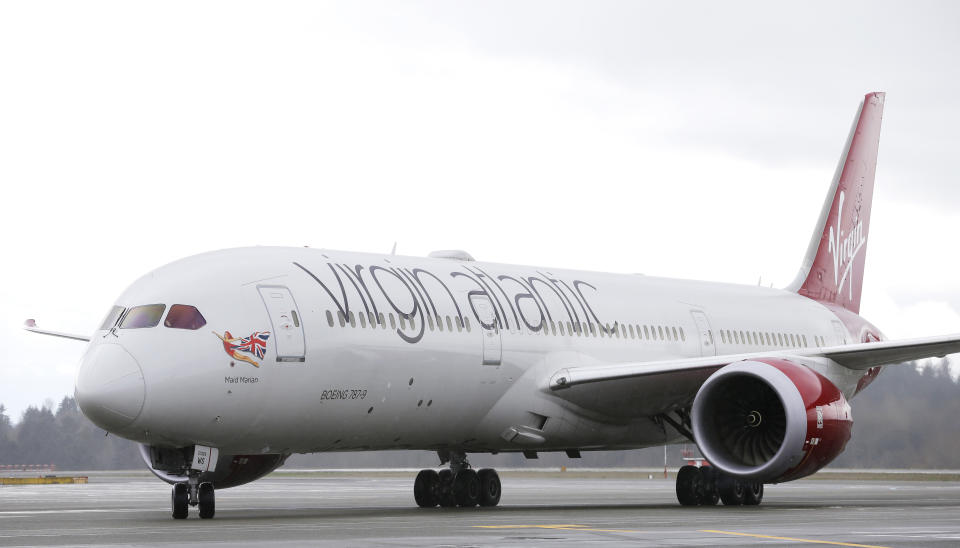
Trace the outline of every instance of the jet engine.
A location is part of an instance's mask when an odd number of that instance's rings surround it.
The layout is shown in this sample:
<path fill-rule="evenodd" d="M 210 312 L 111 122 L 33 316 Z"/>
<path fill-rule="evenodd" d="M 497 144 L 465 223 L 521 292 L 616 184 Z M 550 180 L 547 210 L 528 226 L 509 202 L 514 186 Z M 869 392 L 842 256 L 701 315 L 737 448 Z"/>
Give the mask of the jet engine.
<path fill-rule="evenodd" d="M 202 473 L 199 478 L 199 482 L 210 482 L 216 490 L 248 483 L 266 475 L 282 465 L 289 455 L 279 454 L 227 455 L 220 453 L 214 470 Z M 194 447 L 168 448 L 139 444 L 140 455 L 150 470 L 159 478 L 171 484 L 185 482 L 189 479 L 187 475 L 193 460 Z"/>
<path fill-rule="evenodd" d="M 704 457 L 717 468 L 735 477 L 767 483 L 784 482 L 810 475 L 829 463 L 843 451 L 850 437 L 853 423 L 849 405 L 840 390 L 826 378 L 805 366 L 783 359 L 759 359 L 729 364 L 711 375 L 698 391 L 693 404 L 691 420 L 695 439 Z"/>

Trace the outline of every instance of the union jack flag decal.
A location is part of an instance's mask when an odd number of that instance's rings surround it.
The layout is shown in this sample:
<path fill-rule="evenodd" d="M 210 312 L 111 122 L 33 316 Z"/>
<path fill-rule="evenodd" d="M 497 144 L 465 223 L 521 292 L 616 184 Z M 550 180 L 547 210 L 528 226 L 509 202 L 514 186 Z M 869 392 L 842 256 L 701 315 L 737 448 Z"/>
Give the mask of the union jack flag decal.
<path fill-rule="evenodd" d="M 215 331 L 213 333 L 222 341 L 224 350 L 228 355 L 236 360 L 246 362 L 256 367 L 260 367 L 260 363 L 251 358 L 242 354 L 240 352 L 251 354 L 258 359 L 263 359 L 265 355 L 267 343 L 270 335 L 270 331 L 256 332 L 247 337 L 234 337 L 229 331 L 225 331 L 223 336 Z M 230 366 L 234 366 L 233 361 Z"/>
<path fill-rule="evenodd" d="M 230 345 L 236 350 L 254 354 L 259 360 L 264 358 L 266 347 L 266 343 L 270 336 L 270 332 L 254 332 L 251 336 L 241 338 L 239 344 Z"/>

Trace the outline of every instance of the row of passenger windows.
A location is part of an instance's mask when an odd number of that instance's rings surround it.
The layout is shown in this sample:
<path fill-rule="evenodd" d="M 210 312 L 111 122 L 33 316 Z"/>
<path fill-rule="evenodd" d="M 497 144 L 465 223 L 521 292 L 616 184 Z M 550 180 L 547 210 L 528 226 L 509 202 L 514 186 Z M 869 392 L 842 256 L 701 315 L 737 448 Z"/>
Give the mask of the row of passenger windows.
<path fill-rule="evenodd" d="M 722 329 L 719 331 L 722 342 L 726 344 L 738 344 L 758 346 L 804 348 L 809 347 L 807 337 L 802 334 L 775 332 L 763 332 Z M 825 346 L 825 340 L 821 336 L 813 335 L 812 339 L 815 347 Z"/>
<path fill-rule="evenodd" d="M 108 330 L 118 325 L 120 329 L 137 329 L 154 327 L 158 325 L 167 307 L 163 304 L 152 304 L 133 307 L 129 309 L 119 306 L 113 306 L 100 327 L 101 330 Z M 196 330 L 206 325 L 206 320 L 194 306 L 178 304 L 174 304 L 170 308 L 164 321 L 165 327 L 180 329 Z"/>
<path fill-rule="evenodd" d="M 600 337 L 649 340 L 686 341 L 686 336 L 682 327 L 657 325 L 607 324 L 605 330 L 593 323 L 563 321 L 557 322 L 551 320 L 545 329 L 539 330 L 545 335 Z M 389 321 L 389 329 L 417 329 L 417 320 L 392 313 L 375 315 L 371 312 L 349 313 L 345 315 L 342 311 L 336 311 L 336 321 L 332 311 L 326 310 L 326 318 L 329 326 L 370 328 L 386 329 Z M 447 316 L 428 316 L 426 324 L 430 332 L 435 330 L 451 332 L 455 329 L 459 332 L 472 330 L 470 319 Z"/>
<path fill-rule="evenodd" d="M 398 325 L 401 330 L 410 329 L 416 329 L 416 318 L 407 318 L 401 315 L 395 316 L 392 312 L 385 316 L 382 312 L 375 316 L 372 312 L 355 314 L 351 311 L 346 315 L 340 310 L 336 314 L 340 328 L 345 326 L 367 328 L 375 328 L 379 325 L 381 329 L 386 329 L 388 320 L 391 329 L 398 329 Z M 452 332 L 455 328 L 459 333 L 465 330 L 470 333 L 472 327 L 468 318 L 463 318 L 462 323 L 459 317 L 446 316 L 446 331 Z M 444 332 L 444 323 L 438 315 L 435 325 L 432 317 L 428 318 L 429 328 L 432 332 L 435 328 Z M 334 327 L 335 323 L 333 313 L 327 309 L 326 316 L 329 327 Z"/>

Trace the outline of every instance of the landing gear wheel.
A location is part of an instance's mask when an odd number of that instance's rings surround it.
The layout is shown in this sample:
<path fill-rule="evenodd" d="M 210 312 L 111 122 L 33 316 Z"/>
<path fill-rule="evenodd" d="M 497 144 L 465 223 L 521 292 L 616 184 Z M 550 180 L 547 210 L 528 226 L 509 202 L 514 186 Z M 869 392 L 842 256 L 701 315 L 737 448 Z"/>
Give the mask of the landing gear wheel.
<path fill-rule="evenodd" d="M 479 502 L 480 506 L 488 507 L 495 506 L 499 503 L 501 496 L 501 483 L 497 472 L 493 469 L 481 469 L 476 473 L 480 483 L 480 497 Z"/>
<path fill-rule="evenodd" d="M 717 483 L 719 471 L 709 466 L 700 467 L 701 475 L 701 488 L 698 499 L 700 505 L 705 506 L 713 506 L 717 504 L 720 498 Z"/>
<path fill-rule="evenodd" d="M 454 498 L 458 506 L 466 508 L 477 506 L 479 504 L 481 492 L 481 487 L 477 472 L 471 469 L 464 469 L 457 473 L 453 482 L 453 492 Z"/>
<path fill-rule="evenodd" d="M 752 506 L 759 505 L 762 501 L 764 490 L 764 485 L 760 482 L 753 482 L 745 484 L 743 504 Z"/>
<path fill-rule="evenodd" d="M 418 506 L 424 508 L 431 508 L 436 507 L 439 501 L 439 485 L 440 479 L 437 471 L 430 469 L 424 469 L 419 472 L 415 480 L 414 489 L 414 494 L 415 500 Z"/>
<path fill-rule="evenodd" d="M 740 480 L 727 474 L 722 474 L 717 482 L 718 489 L 720 498 L 724 505 L 735 506 L 743 505 L 745 498 L 745 484 Z"/>
<path fill-rule="evenodd" d="M 448 469 L 443 469 L 438 474 L 438 503 L 440 507 L 455 507 L 457 504 L 453 494 L 453 475 L 452 471 Z"/>
<path fill-rule="evenodd" d="M 176 483 L 172 489 L 172 517 L 175 519 L 183 519 L 187 518 L 188 512 L 188 487 L 186 483 Z"/>
<path fill-rule="evenodd" d="M 214 517 L 215 511 L 215 496 L 213 484 L 205 481 L 199 485 L 198 495 L 199 515 L 200 519 L 210 519 Z"/>
<path fill-rule="evenodd" d="M 700 468 L 691 465 L 687 465 L 680 468 L 677 476 L 676 485 L 676 492 L 678 500 L 682 506 L 695 506 L 699 504 L 700 494 L 702 490 L 702 474 Z"/>

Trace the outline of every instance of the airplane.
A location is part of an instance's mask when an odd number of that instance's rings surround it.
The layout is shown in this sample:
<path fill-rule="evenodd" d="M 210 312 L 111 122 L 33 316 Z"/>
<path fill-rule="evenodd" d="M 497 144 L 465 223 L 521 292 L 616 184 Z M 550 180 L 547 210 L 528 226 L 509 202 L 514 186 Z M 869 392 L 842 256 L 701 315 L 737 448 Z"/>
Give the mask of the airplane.
<path fill-rule="evenodd" d="M 861 102 L 797 278 L 785 289 L 479 262 L 464 251 L 439 251 L 425 258 L 304 248 L 258 247 L 219 250 L 179 260 L 144 275 L 121 294 L 94 335 L 86 336 L 44 330 L 28 319 L 29 331 L 87 341 L 74 391 L 83 414 L 105 431 L 135 441 L 149 470 L 172 486 L 172 518 L 185 519 L 193 506 L 202 520 L 215 516 L 215 490 L 248 483 L 275 470 L 293 453 L 375 450 L 435 450 L 443 468 L 420 470 L 413 483 L 414 501 L 420 507 L 497 506 L 502 487 L 496 469 L 473 469 L 468 454 L 564 452 L 575 459 L 584 451 L 631 449 L 694 442 L 710 465 L 681 467 L 675 482 L 680 505 L 759 505 L 766 485 L 813 475 L 842 452 L 852 433 L 851 399 L 876 379 L 885 365 L 960 352 L 960 334 L 891 342 L 859 313 L 884 94 L 873 91 Z"/>

